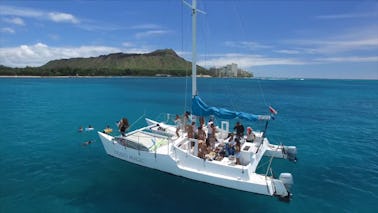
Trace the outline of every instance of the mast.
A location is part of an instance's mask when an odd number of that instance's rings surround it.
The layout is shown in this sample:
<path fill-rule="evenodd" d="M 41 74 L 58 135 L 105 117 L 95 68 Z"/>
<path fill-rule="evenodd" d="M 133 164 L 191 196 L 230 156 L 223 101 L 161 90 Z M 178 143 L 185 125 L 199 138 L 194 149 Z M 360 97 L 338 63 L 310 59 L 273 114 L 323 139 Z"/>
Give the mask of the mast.
<path fill-rule="evenodd" d="M 197 9 L 197 2 L 196 0 L 192 0 L 192 4 L 191 5 L 185 1 L 183 1 L 186 5 L 192 9 L 192 98 L 197 95 L 197 77 L 196 62 L 197 58 L 196 43 L 196 20 L 197 12 L 199 12 L 205 14 L 207 13 Z"/>
<path fill-rule="evenodd" d="M 196 0 L 193 0 L 192 3 L 192 98 L 197 95 L 197 83 L 196 74 L 197 76 L 196 69 L 196 60 L 197 56 L 196 51 L 196 16 L 197 12 L 196 5 L 197 7 Z"/>

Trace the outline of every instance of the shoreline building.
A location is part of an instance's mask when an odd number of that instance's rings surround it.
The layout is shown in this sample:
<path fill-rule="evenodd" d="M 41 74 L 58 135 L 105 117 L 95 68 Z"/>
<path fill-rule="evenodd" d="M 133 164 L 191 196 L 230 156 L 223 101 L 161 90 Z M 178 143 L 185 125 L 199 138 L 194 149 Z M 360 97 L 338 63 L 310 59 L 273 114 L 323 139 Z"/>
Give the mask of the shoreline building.
<path fill-rule="evenodd" d="M 253 74 L 242 69 L 238 68 L 238 65 L 234 63 L 232 63 L 225 66 L 217 68 L 215 67 L 210 68 L 210 72 L 211 70 L 214 74 L 215 72 L 215 76 L 220 77 L 232 78 L 243 77 L 253 77 Z"/>

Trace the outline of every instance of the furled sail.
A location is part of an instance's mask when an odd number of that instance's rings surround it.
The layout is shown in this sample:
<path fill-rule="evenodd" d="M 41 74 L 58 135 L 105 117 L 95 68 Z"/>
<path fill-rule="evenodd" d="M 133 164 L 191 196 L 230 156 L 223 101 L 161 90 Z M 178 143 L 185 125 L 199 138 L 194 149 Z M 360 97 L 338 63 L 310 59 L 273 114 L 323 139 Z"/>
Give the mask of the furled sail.
<path fill-rule="evenodd" d="M 201 98 L 197 95 L 193 97 L 192 102 L 192 113 L 197 116 L 208 116 L 213 115 L 219 118 L 226 119 L 230 119 L 239 118 L 243 120 L 251 121 L 264 120 L 270 120 L 272 116 L 268 115 L 256 115 L 244 112 L 233 111 L 223 108 L 212 107 L 203 102 Z"/>

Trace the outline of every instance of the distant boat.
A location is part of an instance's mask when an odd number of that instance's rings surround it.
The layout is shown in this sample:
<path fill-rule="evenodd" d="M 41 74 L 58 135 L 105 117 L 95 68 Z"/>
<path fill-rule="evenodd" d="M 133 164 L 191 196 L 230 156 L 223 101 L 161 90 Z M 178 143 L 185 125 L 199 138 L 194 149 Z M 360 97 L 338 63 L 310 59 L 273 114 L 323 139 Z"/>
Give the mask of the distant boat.
<path fill-rule="evenodd" d="M 296 161 L 296 146 L 271 145 L 266 135 L 268 123 L 277 111 L 271 108 L 272 115 L 256 115 L 244 112 L 238 112 L 220 108 L 208 106 L 197 94 L 196 77 L 196 14 L 200 11 L 196 7 L 196 0 L 192 0 L 192 5 L 185 2 L 192 10 L 193 37 L 192 60 L 192 103 L 191 114 L 200 117 L 214 116 L 225 120 L 221 122 L 221 126 L 215 134 L 216 141 L 211 147 L 211 151 L 205 150 L 206 155 L 202 155 L 204 141 L 187 137 L 190 135 L 182 127 L 177 137 L 176 133 L 176 126 L 168 123 L 153 120 L 146 118 L 147 126 L 130 132 L 123 136 L 112 136 L 98 131 L 98 133 L 107 154 L 126 161 L 179 176 L 194 180 L 230 188 L 264 195 L 275 196 L 289 200 L 291 196 L 291 188 L 293 181 L 291 173 L 281 173 L 278 180 L 274 178 L 270 166 L 273 158 L 283 158 Z M 226 156 L 223 152 L 226 146 L 230 146 L 229 137 L 229 120 L 235 118 L 248 121 L 266 121 L 265 130 L 261 132 L 254 132 L 255 138 L 253 142 L 246 141 L 246 137 L 241 137 L 240 154 Z M 271 156 L 266 174 L 257 174 L 256 170 L 263 156 Z M 205 132 L 209 133 L 208 127 L 204 127 Z M 236 164 L 238 155 L 240 164 Z"/>

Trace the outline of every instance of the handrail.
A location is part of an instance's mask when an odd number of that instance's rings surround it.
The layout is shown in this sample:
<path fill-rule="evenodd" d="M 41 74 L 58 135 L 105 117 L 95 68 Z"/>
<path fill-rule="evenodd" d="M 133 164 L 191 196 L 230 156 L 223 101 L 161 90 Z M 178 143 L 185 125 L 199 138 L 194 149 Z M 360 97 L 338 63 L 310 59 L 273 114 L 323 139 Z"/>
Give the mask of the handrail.
<path fill-rule="evenodd" d="M 162 135 L 151 132 L 143 131 L 143 133 L 144 133 L 151 136 L 159 138 L 164 138 L 166 139 L 171 138 L 165 135 Z"/>
<path fill-rule="evenodd" d="M 272 155 L 269 162 L 268 166 L 265 176 L 266 178 L 269 172 L 269 169 L 271 169 L 271 164 L 273 160 L 273 155 Z"/>
<path fill-rule="evenodd" d="M 126 137 L 140 131 L 142 131 L 149 128 L 156 126 L 156 124 L 153 124 L 151 125 L 137 129 L 132 131 L 125 134 L 126 135 L 121 137 Z"/>

